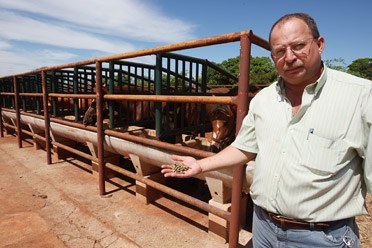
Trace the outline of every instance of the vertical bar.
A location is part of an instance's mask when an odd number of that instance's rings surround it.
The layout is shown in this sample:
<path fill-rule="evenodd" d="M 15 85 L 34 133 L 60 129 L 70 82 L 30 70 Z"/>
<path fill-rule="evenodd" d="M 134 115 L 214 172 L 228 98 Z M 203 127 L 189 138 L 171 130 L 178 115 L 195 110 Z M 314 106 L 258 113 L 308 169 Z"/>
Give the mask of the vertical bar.
<path fill-rule="evenodd" d="M 175 83 L 174 88 L 176 92 L 178 88 L 179 69 L 179 60 L 177 59 L 175 59 Z"/>
<path fill-rule="evenodd" d="M 167 57 L 167 68 L 166 66 L 167 70 L 166 79 L 167 79 L 166 82 L 166 86 L 168 93 L 171 86 L 170 83 L 170 78 L 171 62 L 171 58 L 169 57 Z"/>
<path fill-rule="evenodd" d="M 4 131 L 3 128 L 4 130 L 3 123 L 2 112 L 3 104 L 5 107 L 5 102 L 3 102 L 3 98 L 1 94 L 4 90 L 4 82 L 5 80 L 0 79 L 0 85 L 1 83 L 0 88 L 0 135 L 3 139 L 4 135 Z"/>
<path fill-rule="evenodd" d="M 249 34 L 241 36 L 240 42 L 240 57 L 239 72 L 240 72 L 238 84 L 238 94 L 237 98 L 238 100 L 237 111 L 236 130 L 236 134 L 237 134 L 241 126 L 243 119 L 246 115 L 248 111 L 248 100 L 249 78 L 250 64 L 251 44 Z M 229 248 L 237 248 L 239 234 L 240 222 L 239 220 L 240 214 L 242 194 L 242 186 L 244 170 L 244 165 L 238 165 L 233 170 L 232 200 L 231 211 L 231 217 L 229 233 Z"/>
<path fill-rule="evenodd" d="M 22 148 L 22 139 L 21 124 L 20 117 L 19 100 L 19 96 L 17 80 L 16 76 L 13 76 L 14 94 L 14 98 L 16 114 L 16 119 L 18 142 L 18 147 L 21 148 Z"/>
<path fill-rule="evenodd" d="M 100 195 L 105 195 L 105 174 L 104 153 L 104 140 L 103 121 L 102 110 L 103 106 L 103 102 L 102 79 L 102 63 L 97 61 L 96 64 L 96 94 L 97 128 L 97 147 L 98 159 L 99 187 Z"/>
<path fill-rule="evenodd" d="M 141 83 L 143 87 L 143 91 L 151 92 L 150 91 L 150 84 L 151 83 L 147 82 L 147 85 L 145 85 L 145 78 L 144 80 L 145 72 L 145 68 L 143 67 L 141 67 Z M 145 87 L 147 88 L 145 91 Z"/>
<path fill-rule="evenodd" d="M 112 94 L 114 93 L 114 78 L 115 80 L 114 73 L 114 63 L 115 62 L 111 61 L 109 63 L 109 92 L 107 93 Z M 109 128 L 112 129 L 114 128 L 114 102 L 113 100 L 109 100 Z"/>
<path fill-rule="evenodd" d="M 41 113 L 40 98 L 41 97 L 35 97 L 36 105 L 36 112 L 39 116 Z M 40 89 L 39 86 L 38 74 L 35 74 L 35 79 L 34 92 L 40 92 L 39 89 Z"/>
<path fill-rule="evenodd" d="M 51 150 L 51 144 L 50 127 L 50 123 L 48 107 L 48 93 L 46 76 L 46 72 L 44 70 L 40 73 L 42 73 L 41 78 L 42 76 L 42 81 L 43 101 L 44 116 L 45 126 L 45 130 L 44 128 L 45 134 L 45 141 L 47 156 L 47 164 L 51 164 L 52 163 Z"/>
<path fill-rule="evenodd" d="M 20 79 L 20 81 L 18 85 L 18 93 L 22 93 L 26 92 L 25 89 L 25 83 L 24 76 L 21 76 Z M 24 97 L 19 98 L 18 102 L 21 98 L 22 106 L 22 108 L 25 113 L 27 109 L 26 108 L 26 102 L 27 96 L 22 96 Z"/>
<path fill-rule="evenodd" d="M 155 78 L 155 94 L 157 95 L 161 95 L 162 74 L 162 55 L 157 53 L 156 58 Z M 155 102 L 155 121 L 156 137 L 158 137 L 158 139 L 161 135 L 162 130 L 161 130 L 162 110 L 162 103 L 160 102 Z"/>
<path fill-rule="evenodd" d="M 186 69 L 186 61 L 184 60 L 182 60 L 182 82 L 181 80 L 182 84 L 182 93 L 184 93 L 185 89 L 185 85 Z"/>
<path fill-rule="evenodd" d="M 56 93 L 57 91 L 57 86 L 59 86 L 55 84 L 57 84 L 56 75 L 55 71 L 52 71 L 51 80 L 51 91 L 52 93 Z M 52 107 L 53 112 L 52 112 L 54 117 L 56 117 L 58 113 L 56 112 L 58 111 L 57 106 L 57 99 L 55 98 L 54 97 L 50 103 Z M 49 102 L 49 99 L 48 100 Z"/>
<path fill-rule="evenodd" d="M 201 75 L 201 86 L 200 86 L 202 95 L 205 95 L 207 91 L 207 81 L 208 83 L 207 76 L 207 69 L 208 71 L 207 61 L 205 61 L 205 62 L 201 64 Z M 206 109 L 206 105 L 204 104 L 203 103 L 201 107 L 202 121 L 203 126 L 202 133 L 203 138 L 205 135 L 207 118 Z"/>
<path fill-rule="evenodd" d="M 193 63 L 190 59 L 189 66 L 189 90 L 191 94 L 193 90 Z"/>
<path fill-rule="evenodd" d="M 138 74 L 138 66 L 134 66 L 134 84 L 135 92 L 137 93 L 139 87 L 138 86 L 138 80 L 137 82 L 138 78 L 137 80 Z M 143 89 L 141 86 L 142 91 L 143 93 Z"/>
<path fill-rule="evenodd" d="M 74 94 L 77 94 L 78 92 L 78 68 L 76 67 L 74 68 L 73 81 L 73 90 Z M 73 99 L 74 107 L 75 122 L 78 122 L 79 120 L 79 110 L 78 101 L 80 100 L 75 98 Z M 68 100 L 69 104 L 71 100 L 69 98 Z"/>
<path fill-rule="evenodd" d="M 10 86 L 10 92 L 14 92 L 15 93 L 14 86 L 14 75 L 11 80 L 10 78 L 10 84 L 9 82 Z M 15 109 L 15 95 L 14 96 L 12 99 L 11 97 L 11 107 Z"/>
<path fill-rule="evenodd" d="M 196 64 L 196 74 L 195 72 L 196 76 L 195 80 L 196 82 L 195 89 L 196 93 L 199 93 L 199 69 L 200 63 L 198 62 L 194 63 Z"/>
<path fill-rule="evenodd" d="M 88 93 L 88 83 L 87 70 L 88 69 L 84 68 L 84 73 L 83 71 L 84 75 L 84 93 Z M 84 100 L 84 104 L 81 106 L 84 106 L 84 110 L 83 108 L 84 112 L 88 107 L 87 108 L 88 104 L 88 99 L 84 99 L 83 102 Z"/>

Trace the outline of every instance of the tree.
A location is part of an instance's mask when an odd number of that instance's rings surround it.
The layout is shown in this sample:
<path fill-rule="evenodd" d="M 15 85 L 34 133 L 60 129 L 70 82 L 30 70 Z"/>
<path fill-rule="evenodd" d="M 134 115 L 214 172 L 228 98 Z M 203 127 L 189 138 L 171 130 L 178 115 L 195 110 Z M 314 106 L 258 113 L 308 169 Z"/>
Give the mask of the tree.
<path fill-rule="evenodd" d="M 274 66 L 269 57 L 251 57 L 250 76 L 250 84 L 266 84 L 274 82 L 279 77 Z M 222 85 L 226 85 L 237 84 L 237 82 L 231 79 L 212 69 L 208 69 L 207 76 L 208 74 L 208 83 L 216 85 L 217 84 Z M 227 71 L 236 77 L 240 76 L 239 75 L 239 56 L 227 59 L 218 64 L 216 62 L 215 64 L 220 67 Z"/>
<path fill-rule="evenodd" d="M 208 67 L 207 73 L 208 83 L 208 84 L 213 85 L 232 85 L 237 84 L 237 82 L 219 72 L 214 69 Z M 236 77 L 238 77 L 239 73 L 239 57 L 235 57 L 237 58 L 230 58 L 218 64 L 213 62 L 212 63 L 221 68 L 225 70 Z"/>
<path fill-rule="evenodd" d="M 348 67 L 348 68 L 347 72 L 354 75 L 371 80 L 372 80 L 372 58 L 361 58 L 353 61 Z"/>
<path fill-rule="evenodd" d="M 269 57 L 252 57 L 251 59 L 250 74 L 250 78 L 251 84 L 268 84 L 273 82 L 277 80 L 278 79 L 278 75 L 276 70 L 274 66 Z"/>
<path fill-rule="evenodd" d="M 328 59 L 324 60 L 325 65 L 329 68 L 335 69 L 336 70 L 345 72 L 347 71 L 347 67 L 345 62 L 344 59 L 340 58 L 334 58 L 332 59 Z"/>

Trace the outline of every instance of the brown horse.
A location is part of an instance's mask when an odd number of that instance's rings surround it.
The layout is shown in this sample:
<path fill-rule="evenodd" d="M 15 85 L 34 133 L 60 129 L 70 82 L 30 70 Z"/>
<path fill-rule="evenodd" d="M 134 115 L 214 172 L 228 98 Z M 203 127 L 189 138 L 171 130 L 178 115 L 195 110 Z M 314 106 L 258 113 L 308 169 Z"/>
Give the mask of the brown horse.
<path fill-rule="evenodd" d="M 116 122 L 131 122 L 150 121 L 154 119 L 154 102 L 146 101 L 114 101 L 114 118 Z M 94 99 L 86 111 L 84 115 L 83 122 L 84 125 L 96 125 L 96 102 Z M 121 93 L 151 93 L 148 91 L 143 91 L 142 87 L 136 86 L 124 86 L 120 87 L 115 85 L 114 92 Z M 104 105 L 103 114 L 104 118 L 108 118 L 109 109 L 108 106 L 108 102 L 104 100 Z M 108 94 L 108 87 L 104 86 L 102 90 L 104 94 Z M 94 87 L 94 93 L 96 90 Z"/>
<path fill-rule="evenodd" d="M 212 139 L 210 142 L 210 150 L 213 152 L 217 152 L 223 149 L 232 143 L 235 137 L 236 109 L 235 105 L 229 106 L 231 105 L 213 104 L 214 105 L 209 104 L 207 107 L 207 112 L 209 120 L 212 126 Z"/>

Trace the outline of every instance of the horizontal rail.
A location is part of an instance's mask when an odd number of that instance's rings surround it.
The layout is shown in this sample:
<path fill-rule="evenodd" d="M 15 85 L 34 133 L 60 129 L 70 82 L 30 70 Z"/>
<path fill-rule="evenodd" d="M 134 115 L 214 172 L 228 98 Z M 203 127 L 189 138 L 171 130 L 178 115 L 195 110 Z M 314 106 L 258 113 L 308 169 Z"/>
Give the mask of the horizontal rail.
<path fill-rule="evenodd" d="M 161 149 L 165 149 L 169 150 L 173 152 L 201 158 L 210 156 L 214 154 L 214 153 L 193 148 L 169 143 L 153 139 L 149 139 L 144 137 L 137 136 L 126 132 L 125 133 L 107 129 L 108 130 L 104 130 L 104 134 L 129 141 L 138 143 L 143 145 L 147 145 L 153 147 Z M 50 121 L 61 124 L 90 131 L 97 132 L 97 127 L 90 126 L 86 126 L 82 124 L 63 120 L 56 118 L 50 118 Z M 43 119 L 43 116 L 38 116 L 38 118 Z"/>
<path fill-rule="evenodd" d="M 180 153 L 186 155 L 193 156 L 201 158 L 208 157 L 214 154 L 215 153 L 200 150 L 184 146 L 177 145 L 164 142 L 157 140 L 150 139 L 143 137 L 138 136 L 127 133 L 123 133 L 111 130 L 104 130 L 104 133 L 111 136 L 133 142 L 148 146 L 157 148 L 164 149 L 177 153 Z"/>
<path fill-rule="evenodd" d="M 96 94 L 82 94 L 60 93 L 49 93 L 48 96 L 51 97 L 59 97 L 66 98 L 83 99 L 91 99 L 96 98 Z"/>
<path fill-rule="evenodd" d="M 0 95 L 9 96 L 14 96 L 15 94 L 15 92 L 0 92 Z"/>
<path fill-rule="evenodd" d="M 43 116 L 44 115 L 39 115 L 34 113 L 24 112 L 25 111 L 20 111 L 20 114 L 24 115 L 29 116 L 40 119 L 44 119 Z"/>
<path fill-rule="evenodd" d="M 39 97 L 43 97 L 43 93 L 19 93 L 19 96 L 32 96 Z"/>
<path fill-rule="evenodd" d="M 55 141 L 52 141 L 52 144 L 65 150 L 75 154 L 92 161 L 97 162 L 98 162 L 98 158 L 76 149 L 70 147 Z M 45 142 L 46 141 L 45 137 L 33 133 L 27 130 L 22 129 L 21 131 L 26 134 L 34 138 L 41 140 Z M 4 126 L 15 130 L 17 133 L 17 129 L 15 126 L 5 123 L 4 122 Z"/>
<path fill-rule="evenodd" d="M 225 96 L 185 96 L 165 95 L 104 95 L 104 99 L 109 100 L 120 100 L 147 101 L 170 102 L 193 103 L 216 104 L 226 104 L 233 105 L 235 102 L 235 97 Z"/>
<path fill-rule="evenodd" d="M 68 146 L 55 141 L 52 141 L 52 145 L 54 145 L 72 153 L 73 153 L 87 159 L 98 163 L 98 158 L 95 157 L 79 150 L 72 148 Z"/>
<path fill-rule="evenodd" d="M 2 124 L 4 125 L 4 127 L 10 128 L 16 131 L 17 133 L 17 128 L 14 126 L 7 123 Z"/>
<path fill-rule="evenodd" d="M 141 182 L 149 186 L 165 193 L 185 202 L 197 207 L 208 212 L 220 217 L 228 221 L 230 221 L 231 216 L 230 212 L 225 211 L 211 205 L 195 198 L 180 192 L 164 185 L 143 177 L 132 172 L 126 170 L 115 165 L 110 163 L 106 163 L 106 168 L 108 168 L 119 173 L 136 180 Z"/>
<path fill-rule="evenodd" d="M 133 134 L 120 132 L 108 129 L 103 132 L 108 135 L 126 140 L 153 147 L 162 149 L 166 149 L 172 151 L 172 152 L 201 158 L 208 157 L 214 154 L 214 153 L 193 148 L 169 143 L 153 139 L 149 139 L 147 138 L 134 135 Z M 97 132 L 97 127 L 91 126 L 86 126 L 80 123 L 73 122 L 51 117 L 49 121 L 65 125 L 94 132 Z M 23 112 L 20 113 L 26 115 L 40 119 L 44 119 L 44 116 L 31 113 Z M 15 113 L 15 110 L 6 108 L 3 108 L 3 110 Z"/>
<path fill-rule="evenodd" d="M 103 99 L 110 100 L 123 100 L 142 101 L 146 101 L 169 102 L 192 103 L 215 104 L 226 104 L 231 105 L 235 104 L 235 97 L 227 96 L 187 96 L 165 95 L 139 95 L 117 94 L 105 94 Z M 96 94 L 77 94 L 55 93 L 49 93 L 48 96 L 51 97 L 74 98 L 75 99 L 92 99 L 96 98 Z"/>

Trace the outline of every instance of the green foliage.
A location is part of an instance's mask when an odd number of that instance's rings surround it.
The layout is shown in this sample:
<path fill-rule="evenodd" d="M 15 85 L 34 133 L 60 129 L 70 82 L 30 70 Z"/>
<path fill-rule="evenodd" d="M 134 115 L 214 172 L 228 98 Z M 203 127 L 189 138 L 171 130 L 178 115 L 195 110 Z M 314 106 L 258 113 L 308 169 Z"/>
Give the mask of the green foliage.
<path fill-rule="evenodd" d="M 346 66 L 344 59 L 340 58 L 336 58 L 338 59 L 330 59 L 324 60 L 325 65 L 330 68 L 341 71 L 346 72 L 353 75 L 371 80 L 372 80 L 372 58 L 362 58 L 354 60 L 350 65 Z"/>
<path fill-rule="evenodd" d="M 372 80 L 372 58 L 361 58 L 353 61 L 348 67 L 348 68 L 347 72 L 354 75 L 371 80 Z"/>
<path fill-rule="evenodd" d="M 335 59 L 330 59 L 324 60 L 325 65 L 329 68 L 331 68 L 340 71 L 346 72 L 347 70 L 346 64 L 344 60 L 345 59 L 339 58 L 333 58 Z"/>
<path fill-rule="evenodd" d="M 273 82 L 277 80 L 278 79 L 278 75 L 276 70 L 274 66 L 269 57 L 252 57 L 251 60 L 250 74 L 250 78 L 251 84 L 268 84 Z"/>
<path fill-rule="evenodd" d="M 208 67 L 208 68 L 207 72 L 208 84 L 213 85 L 232 85 L 237 84 L 237 82 L 228 77 L 213 69 Z M 231 58 L 220 63 L 216 63 L 212 62 L 212 63 L 221 68 L 225 70 L 236 77 L 238 77 L 239 73 L 239 57 L 235 57 L 237 58 Z"/>
<path fill-rule="evenodd" d="M 274 82 L 279 77 L 274 66 L 269 57 L 251 57 L 250 78 L 251 84 L 265 84 Z M 208 83 L 214 85 L 233 85 L 238 83 L 231 79 L 212 69 L 208 69 L 207 75 L 208 77 Z M 239 56 L 228 59 L 218 64 L 216 62 L 215 64 L 220 67 L 227 71 L 236 77 L 240 76 L 239 75 Z"/>

